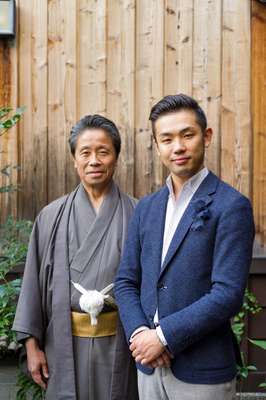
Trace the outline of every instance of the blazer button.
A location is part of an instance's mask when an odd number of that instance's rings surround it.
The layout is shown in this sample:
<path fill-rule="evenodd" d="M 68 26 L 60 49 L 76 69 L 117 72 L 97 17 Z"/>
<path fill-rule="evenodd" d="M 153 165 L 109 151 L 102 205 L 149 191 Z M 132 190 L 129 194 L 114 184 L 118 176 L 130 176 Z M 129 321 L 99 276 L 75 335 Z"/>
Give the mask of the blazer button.
<path fill-rule="evenodd" d="M 163 284 L 165 283 L 158 283 L 157 288 L 161 290 L 161 289 L 165 289 L 168 287 Z"/>

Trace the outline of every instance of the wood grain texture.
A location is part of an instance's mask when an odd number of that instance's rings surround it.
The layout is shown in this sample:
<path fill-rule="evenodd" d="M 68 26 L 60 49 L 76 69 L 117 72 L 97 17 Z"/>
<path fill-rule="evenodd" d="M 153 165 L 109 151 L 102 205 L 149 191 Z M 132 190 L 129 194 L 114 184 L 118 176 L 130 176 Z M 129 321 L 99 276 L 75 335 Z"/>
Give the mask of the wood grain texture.
<path fill-rule="evenodd" d="M 122 190 L 132 195 L 134 194 L 134 128 L 135 106 L 135 18 L 136 6 L 135 1 L 129 0 L 123 1 L 122 6 L 120 1 L 109 0 L 107 5 L 108 13 L 107 54 L 107 116 L 115 122 L 120 132 L 122 143 L 121 153 L 119 157 L 116 179 Z"/>
<path fill-rule="evenodd" d="M 154 10 L 154 1 L 150 2 L 145 0 L 137 0 L 136 4 L 137 8 L 136 17 L 137 15 L 136 28 L 136 105 L 135 126 L 136 130 L 135 141 L 135 185 L 134 190 L 136 197 L 140 198 L 146 193 L 152 191 L 153 181 L 153 161 L 153 150 L 152 148 L 153 144 L 152 135 L 148 119 L 151 105 L 152 71 L 151 59 L 152 57 L 153 31 L 154 27 L 152 23 Z"/>
<path fill-rule="evenodd" d="M 78 24 L 79 28 L 78 47 L 79 77 L 78 86 L 78 117 L 82 117 L 85 115 L 97 113 L 105 115 L 106 111 L 106 0 L 80 0 L 78 3 L 79 7 L 78 12 Z"/>
<path fill-rule="evenodd" d="M 222 2 L 218 0 L 194 0 L 194 20 L 193 39 L 193 95 L 206 113 L 209 127 L 214 131 L 212 143 L 206 154 L 206 164 L 211 170 L 219 175 L 220 169 L 220 115 L 221 93 L 221 18 Z"/>
<path fill-rule="evenodd" d="M 34 150 L 34 133 L 33 128 L 34 118 L 32 117 L 34 113 L 34 98 L 35 94 L 33 84 L 33 67 L 34 61 L 33 56 L 34 52 L 33 50 L 34 42 L 32 38 L 34 18 L 32 11 L 33 3 L 26 0 L 20 0 L 19 5 L 19 29 L 18 33 L 19 37 L 18 46 L 19 72 L 19 86 L 18 90 L 19 94 L 19 105 L 27 107 L 20 124 L 19 139 L 19 157 L 21 169 L 20 176 L 20 181 L 22 189 L 19 198 L 19 214 L 27 218 L 33 218 L 36 212 L 36 194 L 34 186 L 36 162 Z M 46 199 L 46 192 L 45 195 L 44 202 Z"/>
<path fill-rule="evenodd" d="M 250 69 L 250 47 L 251 43 L 250 22 L 250 4 L 249 0 L 237 0 L 233 2 L 229 0 L 224 0 L 223 7 L 223 52 L 222 75 L 222 134 L 221 147 L 222 151 L 221 164 L 221 176 L 226 181 L 248 196 L 251 196 L 251 156 L 252 152 L 251 143 L 251 114 L 250 110 L 251 104 L 250 86 L 245 83 L 251 80 Z"/>
<path fill-rule="evenodd" d="M 193 0 L 166 0 L 166 19 L 165 23 L 166 35 L 166 56 L 165 77 L 166 75 L 165 92 L 168 94 L 184 93 L 192 96 L 193 53 Z"/>
<path fill-rule="evenodd" d="M 253 130 L 254 149 L 253 158 L 253 199 L 254 213 L 256 222 L 258 247 L 264 245 L 264 255 L 266 252 L 266 165 L 266 113 L 265 115 L 266 104 L 265 94 L 266 80 L 266 8 L 263 4 L 259 4 L 257 1 L 253 1 L 252 4 L 252 108 Z"/>
<path fill-rule="evenodd" d="M 9 94 L 18 98 L 17 103 L 26 106 L 26 112 L 20 127 L 18 144 L 6 144 L 9 160 L 17 158 L 22 167 L 18 180 L 24 189 L 19 198 L 19 214 L 31 218 L 48 202 L 71 190 L 78 183 L 67 143 L 71 127 L 79 118 L 87 114 L 99 113 L 113 119 L 120 129 L 122 140 L 122 151 L 115 178 L 123 190 L 140 198 L 163 185 L 166 173 L 158 158 L 149 120 L 150 107 L 165 95 L 183 92 L 194 96 L 207 113 L 208 121 L 214 132 L 213 142 L 207 153 L 207 166 L 244 193 L 251 196 L 253 150 L 252 146 L 250 98 L 250 0 L 105 0 L 70 0 L 66 3 L 62 0 L 19 0 L 18 27 L 18 38 L 11 57 L 2 56 L 7 52 L 0 42 L 0 58 L 4 60 L 0 67 L 0 91 L 3 99 Z M 256 218 L 260 223 L 259 231 L 263 231 L 265 211 L 262 207 L 262 199 L 265 194 L 263 184 L 254 197 Z M 256 146 L 256 158 L 254 164 L 260 180 L 264 181 L 262 157 L 264 149 L 261 137 Z M 5 214 L 16 211 L 16 201 L 7 197 L 2 206 Z"/>
<path fill-rule="evenodd" d="M 78 50 L 77 41 L 79 32 L 78 27 L 78 19 L 77 4 L 76 0 L 68 0 L 68 7 L 65 7 L 65 30 L 64 34 L 65 40 L 64 39 L 65 47 L 65 57 L 64 61 L 65 65 L 65 74 L 64 97 L 65 128 L 66 142 L 68 140 L 72 126 L 75 124 L 78 118 L 78 89 Z M 67 143 L 66 156 L 66 165 L 65 172 L 66 192 L 71 192 L 78 183 L 78 178 L 75 170 L 73 166 L 73 158 Z"/>
<path fill-rule="evenodd" d="M 154 27 L 153 32 L 151 61 L 152 69 L 152 76 L 151 99 L 151 105 L 160 100 L 165 94 L 165 62 L 165 53 L 166 49 L 165 34 L 165 2 L 162 0 L 154 0 L 153 25 Z M 156 144 L 153 137 L 152 141 L 153 159 L 153 180 L 152 191 L 158 190 L 164 183 L 167 175 L 167 172 L 163 166 L 158 156 Z M 151 128 L 151 122 L 150 124 L 150 130 Z"/>
<path fill-rule="evenodd" d="M 49 77 L 48 82 L 48 122 L 49 126 L 48 135 L 48 145 L 49 151 L 48 164 L 47 179 L 49 183 L 48 188 L 48 202 L 53 200 L 66 193 L 66 155 L 68 150 L 65 123 L 65 109 L 64 102 L 65 98 L 64 94 L 66 75 L 65 50 L 65 32 L 66 28 L 65 9 L 65 2 L 62 0 L 52 0 L 48 2 L 48 16 L 49 20 L 48 29 L 48 73 Z"/>
<path fill-rule="evenodd" d="M 206 72 L 207 76 L 207 102 L 206 109 L 208 124 L 213 130 L 213 135 L 211 147 L 208 150 L 206 155 L 208 167 L 218 175 L 220 175 L 221 153 L 221 108 L 222 86 L 222 34 L 221 36 L 222 28 L 222 0 L 210 0 L 208 3 L 208 13 L 207 20 L 205 23 L 208 27 L 207 59 L 207 68 Z"/>
<path fill-rule="evenodd" d="M 10 106 L 15 110 L 17 106 L 17 63 L 16 40 L 10 40 L 6 41 L 2 40 L 0 43 L 0 106 L 3 107 Z M 0 173 L 0 187 L 7 186 L 11 184 L 17 187 L 18 179 L 18 127 L 14 127 L 4 135 L 0 137 L 0 170 L 7 173 Z M 11 214 L 12 216 L 16 217 L 18 208 L 17 199 L 18 194 L 17 190 L 12 192 L 4 193 L 0 194 L 0 216 L 0 222 L 4 222 L 7 215 Z"/>

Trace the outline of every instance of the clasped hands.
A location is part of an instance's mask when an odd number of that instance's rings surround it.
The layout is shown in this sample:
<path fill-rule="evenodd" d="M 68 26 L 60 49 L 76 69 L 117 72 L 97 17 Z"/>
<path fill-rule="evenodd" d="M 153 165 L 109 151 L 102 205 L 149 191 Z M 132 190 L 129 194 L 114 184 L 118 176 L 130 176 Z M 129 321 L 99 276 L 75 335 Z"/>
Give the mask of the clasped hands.
<path fill-rule="evenodd" d="M 146 329 L 139 332 L 131 339 L 130 349 L 135 360 L 137 362 L 152 368 L 161 367 L 170 367 L 171 361 L 173 357 L 159 339 L 155 329 Z"/>

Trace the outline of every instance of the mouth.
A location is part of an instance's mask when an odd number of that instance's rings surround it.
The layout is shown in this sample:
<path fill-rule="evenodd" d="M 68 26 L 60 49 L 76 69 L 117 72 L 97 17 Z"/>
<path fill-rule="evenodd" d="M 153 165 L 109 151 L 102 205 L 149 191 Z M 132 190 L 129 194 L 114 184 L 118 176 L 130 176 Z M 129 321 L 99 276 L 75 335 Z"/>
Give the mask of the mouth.
<path fill-rule="evenodd" d="M 190 160 L 190 157 L 179 157 L 171 160 L 174 164 L 178 165 L 182 165 L 186 163 Z"/>
<path fill-rule="evenodd" d="M 103 174 L 105 172 L 101 171 L 90 171 L 86 172 L 86 175 L 95 176 L 99 176 Z"/>

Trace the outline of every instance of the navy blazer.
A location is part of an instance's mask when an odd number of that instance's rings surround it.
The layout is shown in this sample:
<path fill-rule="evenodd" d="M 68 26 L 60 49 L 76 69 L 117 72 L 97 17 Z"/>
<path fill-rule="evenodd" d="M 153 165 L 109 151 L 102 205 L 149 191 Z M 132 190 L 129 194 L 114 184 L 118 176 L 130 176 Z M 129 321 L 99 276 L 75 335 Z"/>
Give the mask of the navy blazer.
<path fill-rule="evenodd" d="M 139 201 L 129 227 L 128 235 L 116 281 L 115 292 L 121 318 L 128 340 L 135 329 L 143 325 L 154 328 L 153 320 L 157 307 L 159 314 L 159 322 L 171 352 L 174 356 L 171 366 L 172 372 L 177 378 L 189 383 L 215 384 L 230 381 L 236 375 L 236 359 L 230 323 L 230 319 L 240 310 L 242 303 L 252 256 L 252 248 L 254 236 L 254 227 L 252 209 L 249 200 L 209 171 L 190 202 L 175 232 L 162 267 L 161 258 L 166 208 L 169 195 L 167 186 Z M 153 373 L 152 369 L 138 365 L 144 373 Z"/>

